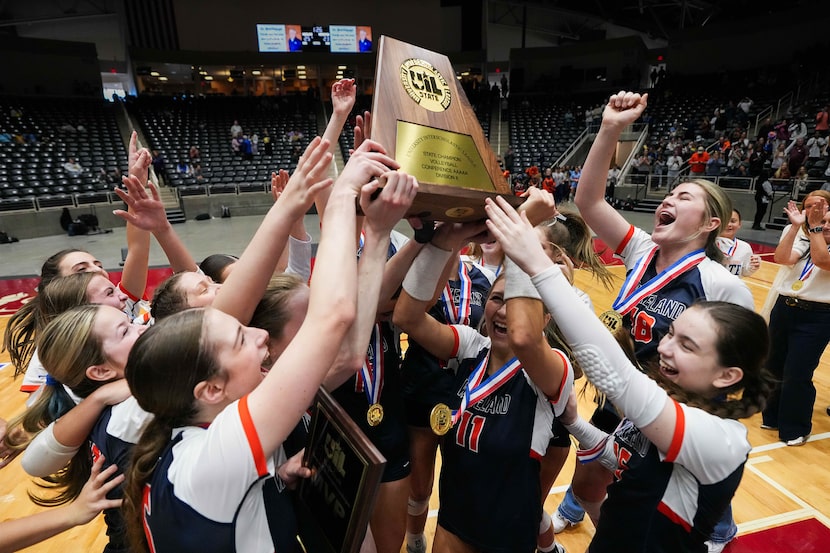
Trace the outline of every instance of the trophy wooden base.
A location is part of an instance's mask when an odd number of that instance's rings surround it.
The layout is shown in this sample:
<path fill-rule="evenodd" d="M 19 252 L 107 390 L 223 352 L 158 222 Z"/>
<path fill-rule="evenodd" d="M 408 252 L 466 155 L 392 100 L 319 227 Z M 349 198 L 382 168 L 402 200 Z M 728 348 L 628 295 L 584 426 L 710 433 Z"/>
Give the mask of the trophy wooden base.
<path fill-rule="evenodd" d="M 487 219 L 484 207 L 486 198 L 504 197 L 513 207 L 517 207 L 525 200 L 514 195 L 459 188 L 451 188 L 441 185 L 419 184 L 419 190 L 408 216 L 415 216 L 425 220 L 429 220 L 449 222 L 467 222 Z"/>

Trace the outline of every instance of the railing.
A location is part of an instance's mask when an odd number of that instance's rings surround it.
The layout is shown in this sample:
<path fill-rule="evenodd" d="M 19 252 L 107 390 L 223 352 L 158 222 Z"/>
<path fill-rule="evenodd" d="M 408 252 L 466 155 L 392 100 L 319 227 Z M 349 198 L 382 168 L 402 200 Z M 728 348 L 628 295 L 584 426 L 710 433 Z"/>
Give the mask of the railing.
<path fill-rule="evenodd" d="M 640 199 L 640 191 L 667 190 L 676 184 L 693 180 L 697 178 L 702 178 L 713 182 L 724 189 L 754 192 L 758 184 L 756 177 L 742 177 L 725 175 L 714 177 L 705 175 L 698 177 L 687 174 L 672 178 L 666 175 L 654 174 L 642 174 L 636 175 L 628 174 L 618 179 L 618 187 L 632 186 L 636 187 L 634 198 Z M 770 179 L 773 191 L 779 198 L 796 199 L 807 190 L 818 188 L 825 182 L 821 179 L 808 179 L 804 181 L 797 181 L 793 179 Z"/>
<path fill-rule="evenodd" d="M 559 158 L 553 163 L 551 167 L 562 167 L 565 163 L 588 139 L 589 129 L 586 127 L 572 142 Z"/>
<path fill-rule="evenodd" d="M 639 153 L 648 136 L 649 125 L 643 125 L 638 138 L 634 146 L 623 164 L 618 178 L 618 182 L 628 182 L 628 178 L 630 173 L 632 161 Z M 624 133 L 636 132 L 636 128 L 633 124 L 625 130 Z M 638 187 L 635 191 L 635 199 L 639 196 L 640 190 Z M 647 189 L 644 189 L 644 196 Z"/>
<path fill-rule="evenodd" d="M 779 99 L 775 113 L 775 118 L 776 120 L 781 118 L 782 110 L 785 111 L 790 108 L 793 104 L 795 95 L 792 91 L 790 91 Z"/>

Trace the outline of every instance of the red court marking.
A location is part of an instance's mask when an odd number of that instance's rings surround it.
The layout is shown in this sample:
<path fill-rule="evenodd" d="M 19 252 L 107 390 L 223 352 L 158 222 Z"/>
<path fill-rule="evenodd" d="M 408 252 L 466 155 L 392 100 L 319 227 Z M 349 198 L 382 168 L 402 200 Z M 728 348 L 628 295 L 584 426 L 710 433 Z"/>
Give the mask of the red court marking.
<path fill-rule="evenodd" d="M 782 553 L 786 552 L 811 553 L 826 553 L 830 544 L 830 529 L 815 519 L 806 520 L 775 527 L 739 536 L 724 549 L 724 553 Z"/>

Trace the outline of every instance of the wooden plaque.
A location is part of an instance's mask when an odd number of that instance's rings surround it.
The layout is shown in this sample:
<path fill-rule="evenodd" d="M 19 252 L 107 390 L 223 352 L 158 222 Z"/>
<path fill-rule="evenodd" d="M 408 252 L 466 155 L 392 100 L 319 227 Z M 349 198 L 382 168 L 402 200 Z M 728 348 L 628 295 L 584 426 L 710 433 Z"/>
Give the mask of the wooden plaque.
<path fill-rule="evenodd" d="M 503 194 L 515 207 L 523 200 L 513 195 L 472 107 L 457 82 L 451 63 L 446 56 L 382 35 L 379 43 L 372 111 L 372 139 L 382 144 L 401 165 L 401 170 L 413 175 L 419 180 L 420 188 L 410 214 L 426 219 L 459 222 L 473 221 L 485 218 L 484 198 Z"/>
<path fill-rule="evenodd" d="M 330 394 L 321 386 L 316 399 L 303 463 L 314 470 L 313 476 L 300 482 L 295 502 L 299 539 L 304 550 L 310 553 L 358 553 L 365 534 L 386 460 Z"/>

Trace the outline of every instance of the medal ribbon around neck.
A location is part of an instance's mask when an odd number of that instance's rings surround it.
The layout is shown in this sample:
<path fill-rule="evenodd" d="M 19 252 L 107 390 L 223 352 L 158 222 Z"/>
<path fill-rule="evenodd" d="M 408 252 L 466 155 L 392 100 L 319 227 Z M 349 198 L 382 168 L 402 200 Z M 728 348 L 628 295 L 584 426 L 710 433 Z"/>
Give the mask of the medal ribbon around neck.
<path fill-rule="evenodd" d="M 727 250 L 723 250 L 725 249 L 719 247 L 719 248 L 722 252 L 726 256 L 731 258 L 734 254 L 737 248 L 738 243 L 737 239 L 732 239 L 732 244 Z"/>
<path fill-rule="evenodd" d="M 811 256 L 808 251 L 805 265 L 798 280 L 804 282 L 812 273 L 815 265 L 812 261 Z M 830 251 L 830 247 L 828 247 L 828 251 Z"/>
<path fill-rule="evenodd" d="M 444 310 L 448 323 L 468 325 L 471 312 L 471 281 L 466 266 L 462 260 L 459 264 L 458 274 L 460 283 L 460 295 L 458 307 L 454 304 L 452 290 L 448 282 L 445 286 L 442 295 Z"/>
<path fill-rule="evenodd" d="M 511 379 L 522 367 L 518 358 L 514 357 L 506 363 L 494 374 L 482 382 L 485 375 L 489 361 L 489 354 L 478 365 L 469 378 L 459 409 L 452 411 L 452 427 L 457 424 L 465 410 L 490 395 L 507 381 Z"/>
<path fill-rule="evenodd" d="M 384 373 L 384 365 L 383 342 L 380 324 L 375 324 L 372 333 L 370 341 L 373 350 L 374 364 L 367 353 L 360 375 L 356 382 L 356 391 L 364 391 L 370 406 L 379 403 L 379 398 L 383 387 Z"/>
<path fill-rule="evenodd" d="M 619 294 L 612 305 L 613 309 L 622 315 L 626 314 L 630 311 L 644 298 L 660 290 L 675 278 L 696 266 L 706 258 L 703 248 L 689 253 L 669 266 L 639 288 L 637 287 L 659 247 L 655 245 L 649 252 L 639 259 L 632 270 L 627 276 Z"/>

